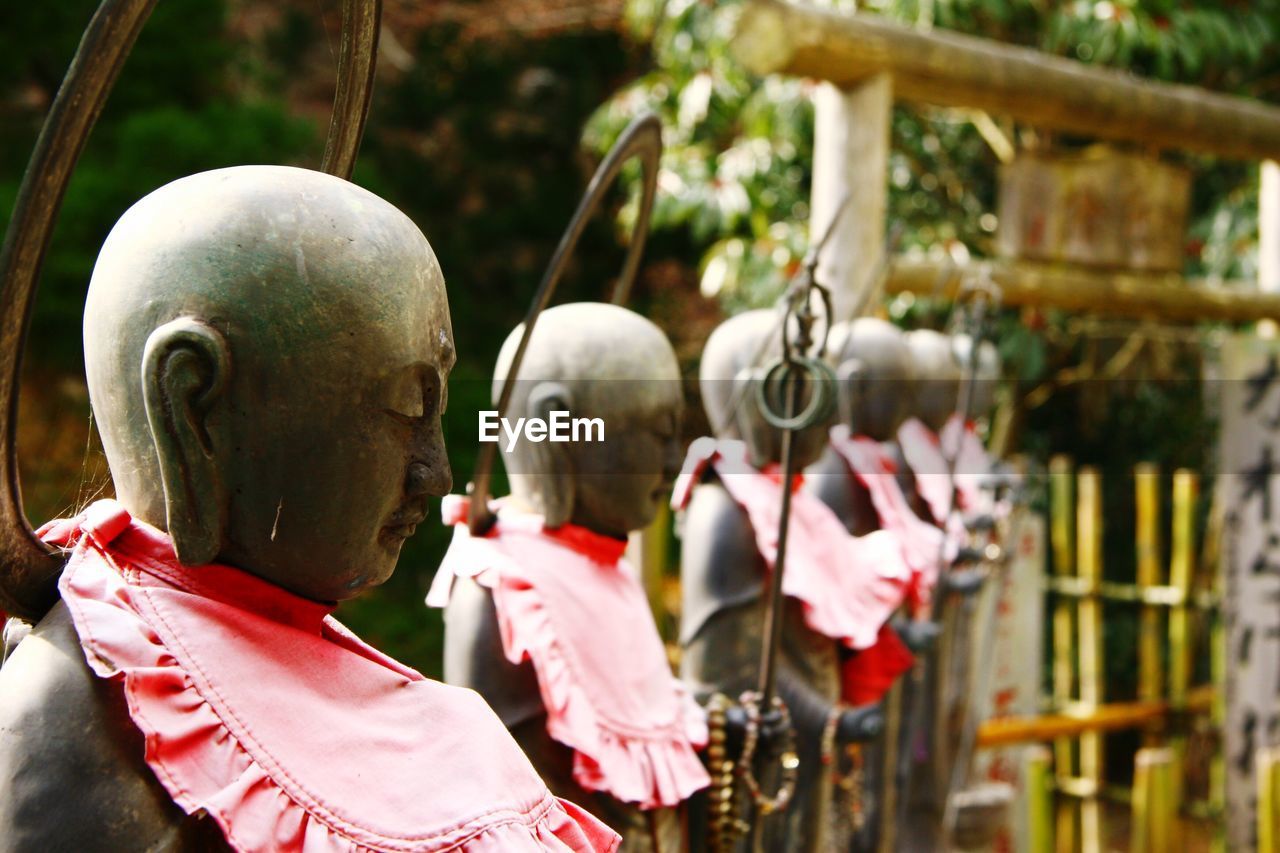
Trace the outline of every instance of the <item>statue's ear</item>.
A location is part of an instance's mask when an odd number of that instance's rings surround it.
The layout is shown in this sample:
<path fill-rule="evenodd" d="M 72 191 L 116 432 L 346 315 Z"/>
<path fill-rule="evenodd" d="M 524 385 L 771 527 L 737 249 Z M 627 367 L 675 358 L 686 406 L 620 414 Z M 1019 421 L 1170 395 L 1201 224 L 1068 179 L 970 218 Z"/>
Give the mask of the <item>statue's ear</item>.
<path fill-rule="evenodd" d="M 521 437 L 527 469 L 530 473 L 527 484 L 537 497 L 547 527 L 559 527 L 571 519 L 574 508 L 575 491 L 572 461 L 566 444 L 545 439 L 540 442 L 532 442 L 526 437 Z M 531 390 L 526 408 L 529 417 L 536 417 L 550 423 L 552 413 L 572 411 L 572 393 L 563 383 L 548 381 L 539 383 Z"/>
<path fill-rule="evenodd" d="M 857 358 L 850 358 L 839 364 L 836 369 L 839 413 L 842 423 L 852 426 L 855 432 L 861 431 L 862 427 L 855 420 L 857 409 L 870 389 L 866 387 L 869 379 L 864 362 Z"/>
<path fill-rule="evenodd" d="M 221 550 L 226 510 L 224 489 L 214 455 L 214 444 L 209 416 L 212 407 L 224 391 L 230 375 L 230 352 L 224 337 L 211 326 L 191 318 L 178 318 L 154 330 L 146 341 L 142 369 L 142 384 L 145 407 L 156 452 L 165 496 L 168 530 L 180 561 L 191 566 L 211 562 Z"/>

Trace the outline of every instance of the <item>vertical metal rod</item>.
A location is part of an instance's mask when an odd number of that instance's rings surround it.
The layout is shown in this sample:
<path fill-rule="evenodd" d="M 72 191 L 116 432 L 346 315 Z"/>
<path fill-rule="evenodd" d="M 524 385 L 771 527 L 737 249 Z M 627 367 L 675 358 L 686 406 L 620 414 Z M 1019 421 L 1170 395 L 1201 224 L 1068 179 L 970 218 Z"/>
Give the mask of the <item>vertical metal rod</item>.
<path fill-rule="evenodd" d="M 892 853 L 897 850 L 896 838 L 899 789 L 897 772 L 904 710 L 905 709 L 903 679 L 898 679 L 890 690 L 886 703 L 886 724 L 882 739 L 884 745 L 882 763 L 882 795 L 879 812 L 879 829 L 877 847 L 878 853 Z"/>
<path fill-rule="evenodd" d="M 1051 532 L 1052 569 L 1055 576 L 1065 577 L 1075 575 L 1074 476 L 1072 460 L 1066 455 L 1056 455 L 1050 460 Z M 1054 598 L 1052 614 L 1053 677 L 1052 684 L 1054 709 L 1061 710 L 1072 700 L 1074 685 L 1074 602 L 1062 595 Z M 1077 802 L 1071 798 L 1057 798 L 1055 809 L 1055 838 L 1058 852 L 1075 850 Z M 1054 741 L 1054 773 L 1063 778 L 1074 777 L 1076 772 L 1073 740 L 1064 736 Z"/>
<path fill-rule="evenodd" d="M 1085 712 L 1094 711 L 1103 702 L 1102 631 L 1101 604 L 1098 594 L 1102 573 L 1102 510 L 1101 477 L 1097 468 L 1090 466 L 1081 469 L 1078 475 L 1077 533 L 1078 575 L 1086 592 L 1078 604 L 1079 630 L 1079 649 L 1080 703 Z M 1103 849 L 1103 819 L 1100 795 L 1103 782 L 1103 735 L 1096 731 L 1082 733 L 1080 740 L 1080 776 L 1092 783 L 1093 791 L 1081 804 L 1081 850 L 1085 853 L 1100 853 Z"/>
<path fill-rule="evenodd" d="M 771 574 L 765 618 L 765 644 L 762 650 L 759 684 L 761 714 L 768 710 L 775 692 L 778 651 L 781 643 L 784 605 L 782 587 L 790 525 L 791 487 L 794 474 L 793 430 L 782 430 L 781 443 L 782 493 L 776 561 Z M 786 382 L 786 417 L 793 417 L 798 407 L 800 384 L 794 373 L 788 372 Z M 821 393 L 816 387 L 812 393 Z"/>

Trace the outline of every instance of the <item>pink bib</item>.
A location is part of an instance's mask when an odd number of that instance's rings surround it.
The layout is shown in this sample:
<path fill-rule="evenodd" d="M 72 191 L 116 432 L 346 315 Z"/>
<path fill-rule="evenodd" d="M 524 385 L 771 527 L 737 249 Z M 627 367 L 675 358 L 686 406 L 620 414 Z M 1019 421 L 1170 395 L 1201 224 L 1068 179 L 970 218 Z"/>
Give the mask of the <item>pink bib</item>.
<path fill-rule="evenodd" d="M 115 501 L 99 501 L 75 519 L 53 521 L 39 531 L 46 541 L 73 549 L 59 584 L 91 668 L 101 677 L 122 681 L 131 718 L 146 737 L 146 761 L 175 802 L 190 814 L 203 809 L 218 823 L 232 848 L 243 851 L 591 851 L 616 849 L 620 839 L 590 815 L 552 796 L 495 715 L 475 694 L 433 682 L 361 642 L 329 615 L 331 606 L 302 598 L 237 569 L 224 565 L 182 566 L 166 534 L 134 519 Z"/>
<path fill-rule="evenodd" d="M 952 485 L 938 435 L 917 418 L 910 418 L 901 425 L 898 432 L 898 438 L 905 460 L 915 479 L 917 489 L 939 525 L 946 521 L 952 508 Z"/>
<path fill-rule="evenodd" d="M 783 593 L 802 602 L 807 625 L 817 632 L 854 649 L 866 649 L 876 644 L 881 628 L 905 598 L 913 576 L 898 537 L 882 529 L 861 537 L 851 536 L 835 514 L 817 498 L 804 491 L 795 491 L 792 496 Z M 671 503 L 675 509 L 684 509 L 708 466 L 714 469 L 727 492 L 747 512 L 759 551 L 770 570 L 776 561 L 782 484 L 750 465 L 746 445 L 739 441 L 700 438 L 691 445 Z"/>
<path fill-rule="evenodd" d="M 672 672 L 644 591 L 622 554 L 625 544 L 574 525 L 545 529 L 541 516 L 501 509 L 495 527 L 484 537 L 472 538 L 465 523 L 462 498 L 450 495 L 444 508 L 446 522 L 456 525 L 453 540 L 426 601 L 433 606 L 446 606 L 455 577 L 470 577 L 492 591 L 506 658 L 516 664 L 530 659 L 535 669 L 551 737 L 574 750 L 574 779 L 585 788 L 648 808 L 677 805 L 711 782 L 695 751 L 706 744 L 708 734 L 704 713 Z"/>
<path fill-rule="evenodd" d="M 918 517 L 912 509 L 897 480 L 895 462 L 881 443 L 864 436 L 853 436 L 847 425 L 836 425 L 830 432 L 831 447 L 845 460 L 853 474 L 868 491 L 882 528 L 897 537 L 912 571 L 924 589 L 931 589 L 936 581 L 940 562 L 943 558 L 944 535 L 941 529 Z"/>
<path fill-rule="evenodd" d="M 992 472 L 993 462 L 978 436 L 972 422 L 966 424 L 959 414 L 955 414 L 946 423 L 940 435 L 941 446 L 956 454 L 956 489 L 961 508 L 970 513 L 990 513 L 994 511 L 994 503 L 990 495 L 981 488 L 983 478 Z"/>

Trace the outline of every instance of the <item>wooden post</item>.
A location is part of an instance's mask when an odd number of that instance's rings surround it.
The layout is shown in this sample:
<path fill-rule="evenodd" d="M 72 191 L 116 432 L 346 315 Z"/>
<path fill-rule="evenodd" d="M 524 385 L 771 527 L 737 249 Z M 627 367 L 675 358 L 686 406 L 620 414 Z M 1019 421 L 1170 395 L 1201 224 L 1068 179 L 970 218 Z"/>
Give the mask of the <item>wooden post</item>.
<path fill-rule="evenodd" d="M 1260 184 L 1258 204 L 1259 257 L 1258 262 L 1258 291 L 1272 294 L 1280 292 L 1280 164 L 1273 160 L 1264 160 L 1260 168 Z M 1277 328 L 1274 320 L 1260 322 L 1258 329 L 1259 334 L 1265 337 L 1276 337 Z"/>
<path fill-rule="evenodd" d="M 1134 474 L 1136 512 L 1135 522 L 1136 580 L 1140 588 L 1153 587 L 1161 583 L 1159 527 L 1160 523 L 1160 474 L 1158 466 L 1150 463 L 1142 463 L 1135 467 Z M 1138 700 L 1143 701 L 1155 701 L 1160 698 L 1163 688 L 1159 607 L 1147 602 L 1142 602 L 1139 613 L 1138 661 Z M 1155 746 L 1151 731 L 1146 738 L 1148 746 Z"/>
<path fill-rule="evenodd" d="M 1132 817 L 1130 853 L 1170 853 L 1182 845 L 1175 845 L 1175 839 L 1181 837 L 1175 832 L 1176 808 L 1174 789 L 1176 760 L 1171 750 L 1159 748 L 1142 748 L 1136 753 L 1132 798 Z"/>
<path fill-rule="evenodd" d="M 1057 455 L 1050 460 L 1051 536 L 1054 575 L 1065 577 L 1075 574 L 1074 545 L 1074 482 L 1071 459 L 1064 455 Z M 1059 595 L 1054 599 L 1052 630 L 1053 660 L 1053 699 L 1056 710 L 1064 708 L 1072 699 L 1074 680 L 1073 601 Z M 1058 851 L 1071 851 L 1075 849 L 1077 803 L 1066 797 L 1058 799 L 1055 811 L 1055 838 Z M 1072 739 L 1064 737 L 1054 741 L 1054 774 L 1059 778 L 1072 778 L 1076 772 Z"/>
<path fill-rule="evenodd" d="M 815 95 L 815 133 L 810 226 L 810 241 L 816 241 L 825 233 L 842 200 L 848 197 L 847 206 L 817 268 L 818 281 L 831 287 L 836 318 L 848 319 L 879 263 L 885 238 L 891 115 L 893 102 L 892 83 L 888 74 L 877 75 L 846 91 L 829 84 L 820 84 Z"/>
<path fill-rule="evenodd" d="M 1078 577 L 1089 593 L 1080 599 L 1078 606 L 1079 697 L 1082 708 L 1091 710 L 1103 702 L 1102 627 L 1101 601 L 1096 594 L 1102 577 L 1102 508 L 1101 477 L 1098 469 L 1090 466 L 1081 469 L 1077 478 L 1077 533 Z M 1081 804 L 1081 850 L 1085 853 L 1101 853 L 1103 846 L 1103 824 L 1102 805 L 1099 798 L 1103 781 L 1103 739 L 1099 732 L 1085 732 L 1080 739 L 1080 775 L 1092 788 Z"/>

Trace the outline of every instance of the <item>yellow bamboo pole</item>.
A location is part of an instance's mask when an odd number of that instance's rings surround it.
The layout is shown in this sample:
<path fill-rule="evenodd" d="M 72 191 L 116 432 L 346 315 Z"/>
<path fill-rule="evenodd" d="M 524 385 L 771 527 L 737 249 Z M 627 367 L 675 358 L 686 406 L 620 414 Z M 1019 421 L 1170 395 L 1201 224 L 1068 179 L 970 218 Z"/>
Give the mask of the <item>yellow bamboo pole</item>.
<path fill-rule="evenodd" d="M 1258 750 L 1255 755 L 1255 770 L 1257 782 L 1257 831 L 1258 853 L 1280 853 L 1280 748 L 1269 747 Z"/>
<path fill-rule="evenodd" d="M 1257 831 L 1258 853 L 1280 853 L 1280 748 L 1271 747 L 1259 749 L 1255 755 L 1255 762 L 1257 785 Z"/>
<path fill-rule="evenodd" d="M 1050 461 L 1051 529 L 1050 533 L 1054 576 L 1063 578 L 1075 576 L 1074 546 L 1074 477 L 1072 460 L 1066 455 L 1056 455 Z M 1061 596 L 1054 596 L 1052 621 L 1053 671 L 1052 685 L 1055 710 L 1070 704 L 1073 696 L 1074 676 L 1073 646 L 1075 601 Z M 1075 850 L 1077 803 L 1069 798 L 1058 798 L 1055 807 L 1055 839 L 1059 853 L 1068 853 Z M 1054 773 L 1061 778 L 1075 777 L 1076 767 L 1073 742 L 1068 736 L 1056 740 L 1054 746 Z"/>
<path fill-rule="evenodd" d="M 1134 476 L 1136 512 L 1135 523 L 1136 581 L 1140 588 L 1149 588 L 1161 584 L 1159 527 L 1160 529 L 1160 474 L 1158 466 L 1143 462 L 1135 467 Z M 1152 702 L 1161 699 L 1163 684 L 1161 660 L 1160 612 L 1158 608 L 1145 601 L 1140 607 L 1138 649 L 1138 700 Z M 1156 745 L 1155 731 L 1148 731 L 1145 740 L 1148 746 Z"/>
<path fill-rule="evenodd" d="M 1182 601 L 1171 608 L 1169 618 L 1169 651 L 1170 657 L 1169 698 L 1174 708 L 1178 709 L 1185 704 L 1190 684 L 1192 657 L 1189 606 L 1196 559 L 1195 522 L 1199 485 L 1198 475 L 1193 471 L 1180 468 L 1173 476 L 1173 518 L 1169 585 L 1181 593 Z"/>
<path fill-rule="evenodd" d="M 1155 319 L 1164 324 L 1193 324 L 1203 322 L 1247 323 L 1280 318 L 1280 294 L 1260 292 L 1252 282 L 1236 281 L 1219 284 L 1184 278 L 1175 274 L 1093 270 L 1077 266 L 1021 260 L 986 260 L 957 265 L 934 260 L 896 257 L 886 273 L 885 292 L 890 296 L 909 292 L 921 297 L 955 298 L 967 281 L 988 276 L 1000 288 L 1002 305 L 1048 307 L 1083 314 Z"/>
<path fill-rule="evenodd" d="M 1051 766 L 1051 752 L 1043 747 L 1036 746 L 1028 750 L 1025 758 L 1028 819 L 1028 843 L 1030 853 L 1049 853 L 1053 848 L 1054 811 Z"/>
<path fill-rule="evenodd" d="M 1174 848 L 1174 821 L 1176 810 L 1174 801 L 1175 771 L 1176 760 L 1172 750 L 1161 748 L 1142 748 L 1135 754 L 1135 768 L 1132 795 L 1132 815 L 1130 853 L 1170 853 Z"/>
<path fill-rule="evenodd" d="M 991 748 L 1031 742 L 1046 742 L 1079 737 L 1081 733 L 1089 731 L 1118 731 L 1145 727 L 1168 717 L 1171 711 L 1170 702 L 1161 700 L 1150 702 L 1116 702 L 1104 703 L 1089 711 L 1075 706 L 1066 713 L 1043 714 L 1032 716 L 1012 716 L 984 721 L 978 728 L 977 743 L 978 748 Z M 1189 691 L 1184 710 L 1190 713 L 1203 713 L 1211 711 L 1219 695 L 1212 686 L 1204 685 Z"/>
<path fill-rule="evenodd" d="M 1187 709 L 1192 667 L 1193 647 L 1191 632 L 1191 610 L 1189 603 L 1196 563 L 1195 529 L 1199 482 L 1197 473 L 1188 469 L 1180 469 L 1174 472 L 1172 504 L 1172 532 L 1169 585 L 1182 594 L 1182 602 L 1170 608 L 1168 626 L 1169 670 L 1169 700 L 1171 708 L 1178 714 Z M 1183 795 L 1184 768 L 1187 746 L 1186 731 L 1177 731 L 1169 743 L 1174 752 L 1177 769 L 1175 776 L 1175 805 L 1180 811 Z"/>
<path fill-rule="evenodd" d="M 1080 469 L 1077 479 L 1077 533 L 1078 575 L 1083 585 L 1096 592 L 1102 576 L 1102 510 L 1101 477 L 1097 469 L 1091 466 Z M 1102 636 L 1101 602 L 1095 594 L 1080 599 L 1077 606 L 1079 623 L 1078 639 L 1079 693 L 1081 705 L 1086 709 L 1099 707 L 1103 700 Z M 1090 784 L 1095 792 L 1101 792 L 1103 780 L 1103 744 L 1101 732 L 1083 733 L 1080 739 L 1080 776 Z M 1081 803 L 1081 850 L 1085 853 L 1101 853 L 1103 846 L 1103 824 L 1102 805 L 1096 794 Z"/>

